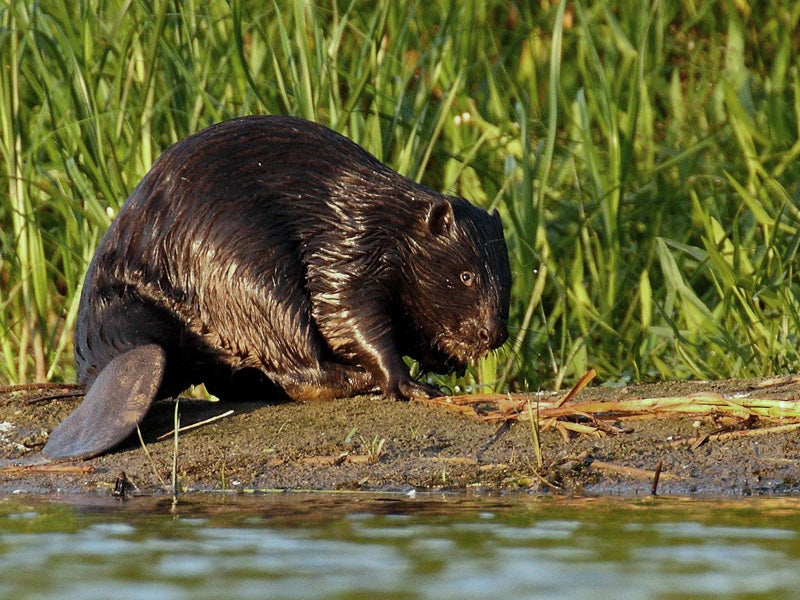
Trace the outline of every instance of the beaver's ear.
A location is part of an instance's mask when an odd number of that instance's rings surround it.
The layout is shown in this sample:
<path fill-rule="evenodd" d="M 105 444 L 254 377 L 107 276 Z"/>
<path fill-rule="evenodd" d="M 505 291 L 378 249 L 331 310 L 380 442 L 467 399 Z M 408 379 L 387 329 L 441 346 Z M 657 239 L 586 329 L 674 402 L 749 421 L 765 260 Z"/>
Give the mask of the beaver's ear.
<path fill-rule="evenodd" d="M 435 235 L 445 235 L 449 234 L 452 228 L 454 220 L 453 208 L 450 202 L 445 198 L 437 198 L 432 203 L 428 210 L 427 219 L 428 229 Z"/>

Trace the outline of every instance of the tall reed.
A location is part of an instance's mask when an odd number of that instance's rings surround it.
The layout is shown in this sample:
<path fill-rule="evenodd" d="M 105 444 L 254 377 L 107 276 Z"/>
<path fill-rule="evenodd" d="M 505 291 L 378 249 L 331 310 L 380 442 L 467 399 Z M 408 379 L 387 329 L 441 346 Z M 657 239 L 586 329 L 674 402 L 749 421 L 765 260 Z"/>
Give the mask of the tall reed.
<path fill-rule="evenodd" d="M 263 3 L 242 0 L 198 2 L 84 0 L 74 3 L 9 1 L 0 8 L 0 377 L 9 382 L 73 378 L 70 348 L 82 275 L 100 236 L 133 186 L 166 146 L 212 122 L 247 113 L 290 113 L 325 123 L 352 138 L 403 174 L 500 211 L 506 224 L 514 273 L 511 342 L 459 380 L 443 379 L 448 386 L 529 389 L 560 386 L 593 367 L 606 383 L 666 378 L 749 376 L 797 371 L 800 292 L 797 275 L 800 87 L 798 25 L 800 6 L 787 0 L 766 0 L 756 11 L 739 2 L 528 2 L 435 0 L 423 3 L 281 0 Z"/>

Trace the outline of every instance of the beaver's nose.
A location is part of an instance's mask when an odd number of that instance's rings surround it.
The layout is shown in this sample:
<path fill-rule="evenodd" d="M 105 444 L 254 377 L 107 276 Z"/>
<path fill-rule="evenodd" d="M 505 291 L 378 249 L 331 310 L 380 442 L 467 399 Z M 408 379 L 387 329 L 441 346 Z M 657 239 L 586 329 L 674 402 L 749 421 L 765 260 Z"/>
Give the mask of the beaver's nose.
<path fill-rule="evenodd" d="M 508 338 L 507 322 L 503 319 L 499 319 L 490 325 L 482 327 L 478 332 L 480 342 L 489 349 L 494 349 L 502 346 Z"/>

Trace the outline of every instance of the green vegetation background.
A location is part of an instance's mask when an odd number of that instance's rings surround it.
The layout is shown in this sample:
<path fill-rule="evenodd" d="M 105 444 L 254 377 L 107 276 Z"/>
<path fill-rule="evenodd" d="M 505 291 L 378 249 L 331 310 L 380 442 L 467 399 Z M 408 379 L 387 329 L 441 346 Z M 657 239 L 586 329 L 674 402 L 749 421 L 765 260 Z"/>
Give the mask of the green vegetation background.
<path fill-rule="evenodd" d="M 83 274 L 94 247 L 120 205 L 157 156 L 173 142 L 213 122 L 248 113 L 289 113 L 324 123 L 354 139 L 398 171 L 431 186 L 501 210 L 506 226 L 514 274 L 511 341 L 506 350 L 487 359 L 464 380 L 523 389 L 565 386 L 592 367 L 606 383 L 675 378 L 747 377 L 797 371 L 800 295 L 796 261 L 799 243 L 800 4 L 791 0 L 757 2 L 757 9 L 744 0 L 634 2 L 477 0 L 206 2 L 72 0 L 36 3 L 10 0 L 0 6 L 0 382 L 72 380 L 71 338 Z"/>

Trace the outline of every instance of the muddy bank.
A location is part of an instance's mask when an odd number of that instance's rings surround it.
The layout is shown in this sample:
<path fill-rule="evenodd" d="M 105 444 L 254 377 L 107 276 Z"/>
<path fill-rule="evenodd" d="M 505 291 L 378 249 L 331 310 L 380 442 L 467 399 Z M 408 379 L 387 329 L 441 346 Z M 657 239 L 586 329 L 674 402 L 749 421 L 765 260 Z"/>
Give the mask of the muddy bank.
<path fill-rule="evenodd" d="M 745 496 L 800 493 L 800 431 L 791 431 L 696 441 L 707 434 L 720 430 L 775 426 L 781 422 L 745 421 L 712 415 L 627 419 L 613 423 L 623 432 L 606 435 L 572 434 L 568 439 L 555 430 L 543 431 L 540 440 L 543 465 L 540 469 L 529 423 L 515 423 L 498 436 L 498 427 L 441 407 L 363 397 L 327 403 L 307 404 L 229 403 L 182 399 L 179 403 L 181 427 L 232 411 L 231 415 L 179 435 L 176 472 L 183 491 L 238 490 L 527 490 L 539 493 L 649 495 L 655 471 L 660 462 L 659 495 Z M 123 471 L 141 494 L 161 494 L 169 489 L 175 445 L 172 437 L 157 439 L 172 429 L 175 401 L 158 402 L 141 427 L 148 453 L 135 440 L 111 454 L 88 461 L 50 465 L 39 454 L 49 432 L 80 402 L 80 398 L 36 400 L 60 390 L 6 391 L 0 395 L 0 493 L 111 493 L 118 475 Z M 800 377 L 778 379 L 711 382 L 685 382 L 612 388 L 595 387 L 582 390 L 575 402 L 686 395 L 713 392 L 733 399 L 750 396 L 800 402 Z"/>

